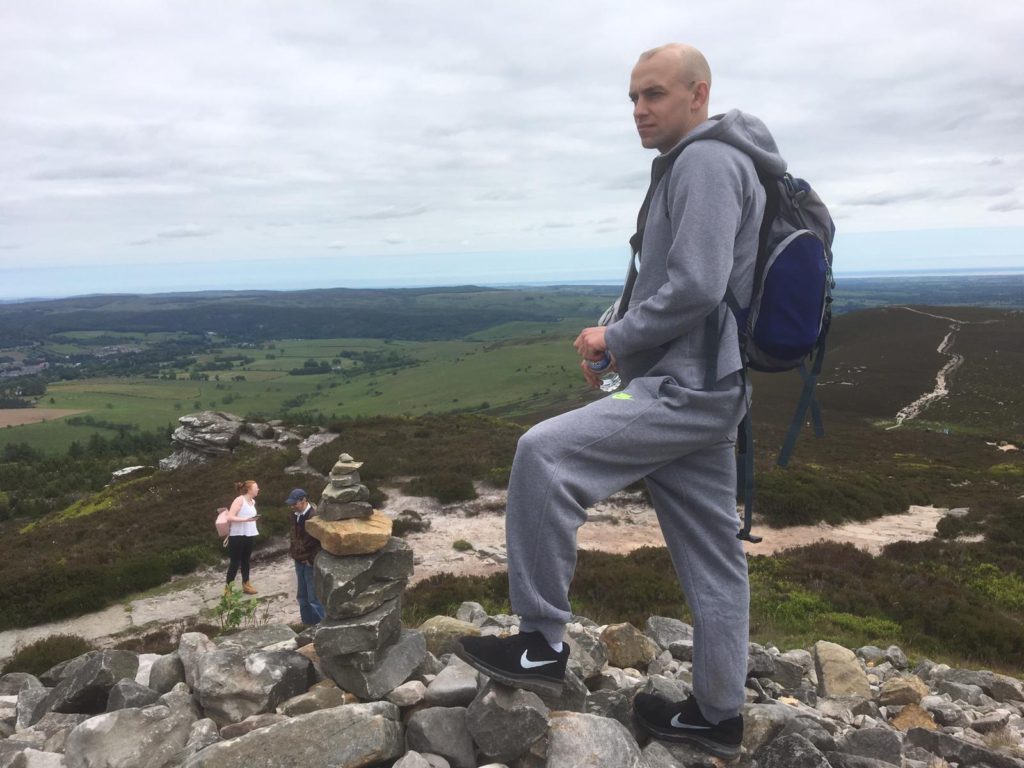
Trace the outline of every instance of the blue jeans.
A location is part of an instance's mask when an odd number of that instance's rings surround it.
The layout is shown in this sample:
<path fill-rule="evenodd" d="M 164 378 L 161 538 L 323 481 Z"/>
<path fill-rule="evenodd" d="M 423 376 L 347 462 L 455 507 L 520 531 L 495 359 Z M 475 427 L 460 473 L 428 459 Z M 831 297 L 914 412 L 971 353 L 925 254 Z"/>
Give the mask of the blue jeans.
<path fill-rule="evenodd" d="M 307 625 L 314 625 L 320 623 L 325 615 L 324 609 L 317 599 L 314 587 L 314 567 L 295 560 L 295 567 L 297 578 L 297 600 L 299 604 L 301 621 Z"/>

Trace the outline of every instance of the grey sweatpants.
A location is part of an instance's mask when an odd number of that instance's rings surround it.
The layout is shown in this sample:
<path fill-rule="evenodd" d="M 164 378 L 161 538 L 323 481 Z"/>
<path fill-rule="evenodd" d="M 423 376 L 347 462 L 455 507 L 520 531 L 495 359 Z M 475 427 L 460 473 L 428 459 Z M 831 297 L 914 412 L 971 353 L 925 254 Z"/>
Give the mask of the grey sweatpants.
<path fill-rule="evenodd" d="M 561 641 L 570 612 L 568 590 L 576 565 L 576 530 L 586 521 L 585 509 L 637 480 L 645 478 L 677 575 L 694 618 L 694 691 L 704 716 L 713 723 L 737 715 L 743 703 L 747 660 L 749 591 L 746 559 L 737 531 L 734 435 L 744 412 L 744 396 L 738 373 L 723 379 L 713 392 L 681 388 L 669 378 L 635 378 L 626 389 L 536 425 L 520 438 L 510 478 L 506 524 L 511 604 L 525 631 L 540 630 L 551 643 Z"/>

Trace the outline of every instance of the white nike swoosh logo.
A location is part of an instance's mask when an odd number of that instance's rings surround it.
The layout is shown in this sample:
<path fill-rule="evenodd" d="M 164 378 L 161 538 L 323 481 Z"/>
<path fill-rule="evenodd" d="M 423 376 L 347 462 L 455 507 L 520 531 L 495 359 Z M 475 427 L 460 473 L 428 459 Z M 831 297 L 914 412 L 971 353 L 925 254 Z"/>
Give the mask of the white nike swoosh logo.
<path fill-rule="evenodd" d="M 557 660 L 539 661 L 531 661 L 528 657 L 528 653 L 525 649 L 521 657 L 520 663 L 522 667 L 528 669 L 552 664 L 557 662 Z"/>
<path fill-rule="evenodd" d="M 693 725 L 681 722 L 679 719 L 679 713 L 670 720 L 670 725 L 674 727 L 683 729 L 706 730 L 710 730 L 710 726 L 705 726 Z"/>

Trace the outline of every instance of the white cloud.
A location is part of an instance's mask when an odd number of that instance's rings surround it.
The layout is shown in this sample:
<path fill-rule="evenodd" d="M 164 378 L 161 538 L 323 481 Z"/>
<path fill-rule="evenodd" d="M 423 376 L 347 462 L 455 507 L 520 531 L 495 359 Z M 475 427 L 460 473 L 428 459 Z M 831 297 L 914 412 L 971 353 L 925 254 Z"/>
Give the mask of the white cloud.
<path fill-rule="evenodd" d="M 160 231 L 155 236 L 160 239 L 174 239 L 187 238 L 208 237 L 215 234 L 216 230 L 191 224 L 187 224 L 179 227 L 175 227 Z"/>
<path fill-rule="evenodd" d="M 25 262 L 53 267 L 138 262 L 140 244 L 161 244 L 143 253 L 152 263 L 200 260 L 257 263 L 322 256 L 343 244 L 349 264 L 383 250 L 390 255 L 432 254 L 432 272 L 462 279 L 451 258 L 467 251 L 528 253 L 566 249 L 620 253 L 649 179 L 651 154 L 638 146 L 625 93 L 630 69 L 641 50 L 680 36 L 704 49 L 715 73 L 712 109 L 739 107 L 765 118 L 795 173 L 809 179 L 832 206 L 844 232 L 1024 226 L 1018 183 L 1024 169 L 1019 127 L 1024 121 L 1024 72 L 1018 65 L 1024 4 L 987 3 L 982 14 L 969 0 L 837 3 L 814 9 L 797 0 L 761 5 L 732 0 L 698 6 L 651 0 L 638 7 L 602 0 L 479 5 L 445 0 L 419 5 L 390 0 L 367 4 L 305 0 L 289 5 L 272 3 L 183 5 L 165 0 L 57 4 L 45 1 L 0 5 L 0 78 L 4 83 L 4 108 L 0 113 L 0 220 L 6 241 L 22 247 L 0 253 L 0 268 Z M 618 257 L 609 256 L 593 269 L 621 272 Z"/>

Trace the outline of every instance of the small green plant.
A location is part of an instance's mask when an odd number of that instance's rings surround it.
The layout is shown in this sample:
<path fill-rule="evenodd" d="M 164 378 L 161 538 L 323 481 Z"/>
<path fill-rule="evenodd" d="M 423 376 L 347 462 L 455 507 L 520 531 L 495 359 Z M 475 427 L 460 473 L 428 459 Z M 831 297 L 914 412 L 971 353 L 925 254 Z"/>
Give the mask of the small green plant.
<path fill-rule="evenodd" d="M 222 633 L 237 629 L 244 624 L 256 625 L 256 613 L 259 606 L 257 600 L 245 600 L 241 591 L 237 590 L 234 584 L 228 584 L 216 608 L 217 617 Z"/>
<path fill-rule="evenodd" d="M 462 539 L 460 539 L 453 542 L 453 549 L 460 552 L 470 551 L 475 549 L 473 545 L 469 542 Z"/>
<path fill-rule="evenodd" d="M 0 673 L 23 672 L 38 676 L 60 663 L 77 657 L 95 649 L 90 643 L 78 635 L 59 634 L 43 638 L 16 649 L 11 659 L 0 669 Z"/>

